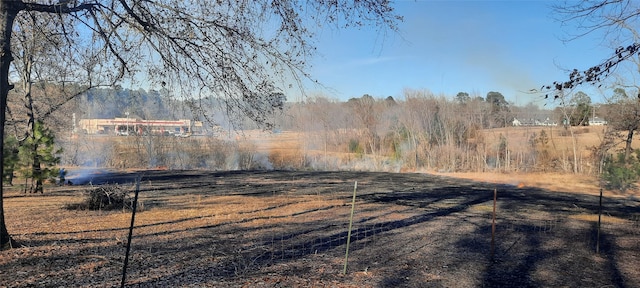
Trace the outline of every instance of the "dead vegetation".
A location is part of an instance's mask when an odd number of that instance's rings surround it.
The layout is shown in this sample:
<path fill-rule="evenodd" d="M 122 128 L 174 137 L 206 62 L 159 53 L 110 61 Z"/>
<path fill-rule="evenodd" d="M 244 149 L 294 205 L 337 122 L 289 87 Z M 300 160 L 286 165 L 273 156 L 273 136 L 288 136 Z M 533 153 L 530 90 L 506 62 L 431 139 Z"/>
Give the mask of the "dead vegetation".
<path fill-rule="evenodd" d="M 130 191 L 118 184 L 104 184 L 106 185 L 95 186 L 91 185 L 84 190 L 84 201 L 78 203 L 74 203 L 66 205 L 67 209 L 108 211 L 111 210 L 127 210 L 131 211 L 133 206 L 134 198 L 130 196 Z M 140 205 L 137 209 L 141 209 Z"/>
<path fill-rule="evenodd" d="M 606 197 L 600 254 L 595 254 L 597 198 L 589 195 L 554 192 L 531 187 L 475 182 L 431 175 L 355 172 L 261 172 L 143 171 L 140 196 L 146 210 L 137 214 L 127 281 L 128 286 L 151 287 L 451 287 L 603 287 L 640 287 L 640 274 L 636 271 L 640 260 L 640 213 L 637 201 Z M 119 285 L 131 213 L 120 211 L 66 210 L 65 205 L 82 201 L 82 187 L 67 186 L 43 195 L 7 194 L 5 211 L 9 230 L 24 247 L 0 252 L 0 287 L 109 287 Z M 353 181 L 359 181 L 347 276 L 342 272 Z M 492 194 L 496 187 L 498 191 L 498 213 L 495 258 L 490 257 Z M 129 181 L 136 176 L 130 173 L 104 173 L 92 183 Z"/>

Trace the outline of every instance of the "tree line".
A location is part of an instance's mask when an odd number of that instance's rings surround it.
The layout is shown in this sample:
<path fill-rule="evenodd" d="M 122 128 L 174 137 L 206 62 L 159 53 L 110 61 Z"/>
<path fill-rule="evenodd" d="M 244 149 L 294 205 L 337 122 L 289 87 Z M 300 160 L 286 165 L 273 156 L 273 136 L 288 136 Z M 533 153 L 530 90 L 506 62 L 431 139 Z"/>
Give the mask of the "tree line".
<path fill-rule="evenodd" d="M 299 103 L 291 103 L 287 110 L 291 117 L 283 117 L 279 124 L 286 130 L 315 132 L 316 138 L 314 145 L 330 151 L 355 152 L 364 156 L 381 157 L 400 162 L 403 168 L 452 171 L 519 171 L 523 172 L 540 171 L 566 171 L 571 164 L 563 164 L 569 160 L 561 159 L 561 151 L 550 151 L 554 134 L 568 135 L 570 130 L 588 125 L 587 115 L 593 107 L 585 93 L 580 92 L 574 104 L 555 108 L 551 110 L 540 108 L 533 104 L 518 106 L 508 102 L 500 92 L 491 91 L 484 97 L 477 95 L 472 97 L 463 91 L 452 97 L 437 96 L 427 91 L 406 89 L 400 99 L 388 98 L 376 99 L 368 95 L 342 102 L 323 97 L 315 97 Z M 550 127 L 541 126 L 528 128 L 527 149 L 522 148 L 522 143 L 508 143 L 505 127 L 512 127 L 515 118 L 547 120 L 560 124 L 552 131 Z M 494 139 L 487 136 L 489 131 L 502 131 Z M 562 123 L 566 117 L 570 118 L 563 127 Z"/>
<path fill-rule="evenodd" d="M 579 91 L 564 105 L 558 105 L 553 109 L 543 109 L 533 104 L 519 106 L 508 102 L 500 92 L 490 91 L 484 97 L 461 92 L 452 97 L 437 96 L 425 90 L 406 89 L 400 99 L 389 97 L 377 99 L 367 94 L 347 101 L 340 101 L 321 96 L 310 97 L 301 102 L 287 102 L 281 113 L 273 116 L 273 131 L 294 131 L 314 135 L 306 141 L 304 149 L 328 152 L 353 153 L 365 158 L 392 160 L 404 169 L 429 169 L 449 171 L 485 171 L 489 170 L 530 172 L 535 171 L 568 171 L 593 173 L 597 170 L 584 168 L 579 162 L 595 163 L 597 159 L 587 155 L 571 159 L 575 151 L 552 151 L 554 136 L 571 136 L 576 127 L 589 125 L 589 118 L 595 115 L 608 120 L 612 131 L 624 131 L 631 136 L 634 131 L 633 107 L 624 89 L 615 89 L 612 99 L 618 99 L 607 104 L 592 104 L 589 96 Z M 220 114 L 209 119 L 189 109 L 190 102 L 169 97 L 158 91 L 133 90 L 117 88 L 91 89 L 68 102 L 52 117 L 46 118 L 42 125 L 52 129 L 60 140 L 57 147 L 64 151 L 61 161 L 66 165 L 86 165 L 88 160 L 82 160 L 80 145 L 94 145 L 89 150 L 99 150 L 95 143 L 83 144 L 69 138 L 74 134 L 71 114 L 77 114 L 76 121 L 82 118 L 121 117 L 124 110 L 144 119 L 170 119 L 174 117 L 198 117 L 211 127 L 223 127 L 227 130 L 264 129 L 246 117 L 233 123 Z M 164 159 L 159 166 L 182 168 L 221 168 L 203 164 L 175 165 L 169 156 L 152 156 L 152 141 L 147 140 L 145 153 L 138 153 L 125 162 L 142 157 L 138 164 L 113 164 L 122 162 L 114 159 L 91 160 L 90 165 L 109 165 L 118 168 L 131 165 L 146 169 L 158 161 L 142 159 Z M 527 147 L 522 148 L 522 143 L 508 143 L 508 129 L 495 137 L 488 137 L 487 131 L 513 126 L 514 119 L 533 119 L 560 125 L 555 130 L 541 126 L 528 129 Z M 625 138 L 626 153 L 631 153 L 633 136 Z M 18 130 L 20 121 L 13 121 L 8 131 Z M 209 115 L 216 115 L 215 108 L 203 112 Z M 167 143 L 179 143 L 174 140 L 154 146 L 161 147 Z M 184 155 L 195 151 L 191 147 Z M 117 154 L 104 152 L 100 155 Z M 166 151 L 175 150 L 169 146 Z M 175 144 L 178 152 L 180 144 Z"/>

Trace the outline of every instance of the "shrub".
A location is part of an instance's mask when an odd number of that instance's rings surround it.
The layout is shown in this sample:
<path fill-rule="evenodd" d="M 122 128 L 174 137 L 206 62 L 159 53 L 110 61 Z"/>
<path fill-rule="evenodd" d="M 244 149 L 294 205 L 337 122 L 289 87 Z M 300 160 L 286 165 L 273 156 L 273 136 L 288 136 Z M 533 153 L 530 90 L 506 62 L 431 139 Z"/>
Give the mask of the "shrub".
<path fill-rule="evenodd" d="M 68 209 L 91 210 L 132 210 L 134 198 L 130 196 L 128 190 L 116 184 L 106 184 L 108 185 L 94 186 L 86 190 L 84 202 L 78 204 L 66 206 Z"/>
<path fill-rule="evenodd" d="M 298 148 L 293 149 L 282 149 L 269 151 L 268 160 L 271 165 L 273 169 L 301 169 L 305 168 L 304 162 L 305 158 L 304 153 Z"/>
<path fill-rule="evenodd" d="M 348 147 L 350 153 L 363 154 L 364 152 L 364 150 L 357 139 L 350 139 Z"/>
<path fill-rule="evenodd" d="M 625 160 L 624 153 L 618 153 L 615 157 L 611 156 L 605 159 L 603 174 L 603 179 L 605 182 L 605 187 L 608 189 L 624 191 L 635 188 L 635 184 L 640 177 L 640 150 L 637 150 L 626 159 Z"/>

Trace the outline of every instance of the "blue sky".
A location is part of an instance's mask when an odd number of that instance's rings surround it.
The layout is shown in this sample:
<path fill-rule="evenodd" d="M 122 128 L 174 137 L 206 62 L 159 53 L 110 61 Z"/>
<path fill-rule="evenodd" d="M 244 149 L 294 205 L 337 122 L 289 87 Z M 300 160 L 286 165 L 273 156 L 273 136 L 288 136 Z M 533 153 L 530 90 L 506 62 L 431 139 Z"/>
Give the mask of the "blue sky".
<path fill-rule="evenodd" d="M 509 101 L 522 105 L 532 102 L 540 105 L 547 103 L 540 97 L 525 92 L 559 80 L 567 80 L 567 73 L 561 69 L 586 69 L 607 58 L 612 52 L 600 33 L 596 33 L 568 42 L 563 40 L 576 33 L 571 26 L 563 25 L 554 19 L 550 5 L 558 2 L 546 1 L 397 1 L 393 4 L 398 13 L 404 17 L 399 34 L 379 32 L 373 29 L 349 30 L 325 30 L 319 33 L 318 49 L 320 54 L 314 59 L 311 74 L 330 89 L 307 86 L 308 95 L 321 94 L 331 98 L 343 100 L 368 94 L 378 98 L 390 96 L 401 99 L 405 88 L 417 90 L 428 90 L 437 95 L 454 96 L 460 91 L 485 97 L 488 91 L 500 91 Z M 585 88 L 595 102 L 600 102 L 598 93 Z"/>

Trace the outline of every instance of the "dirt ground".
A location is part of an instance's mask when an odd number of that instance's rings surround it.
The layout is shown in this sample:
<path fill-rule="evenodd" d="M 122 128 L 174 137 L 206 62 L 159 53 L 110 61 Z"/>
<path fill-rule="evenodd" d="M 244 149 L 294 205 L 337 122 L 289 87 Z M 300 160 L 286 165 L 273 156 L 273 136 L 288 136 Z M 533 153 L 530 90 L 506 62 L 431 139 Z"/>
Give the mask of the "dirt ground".
<path fill-rule="evenodd" d="M 245 171 L 229 172 L 179 171 L 101 172 L 90 171 L 84 178 L 70 172 L 70 178 L 78 185 L 58 187 L 41 195 L 25 195 L 16 191 L 5 194 L 5 215 L 9 231 L 24 246 L 0 252 L 0 287 L 111 287 L 120 285 L 131 213 L 126 211 L 81 211 L 64 209 L 65 205 L 81 202 L 85 190 L 92 185 L 116 182 L 133 190 L 132 180 L 141 176 L 140 211 L 136 216 L 126 278 L 127 287 L 640 287 L 640 203 L 633 197 L 623 197 L 607 194 L 603 201 L 604 206 L 600 236 L 597 241 L 598 197 L 592 193 L 566 193 L 534 187 L 533 180 L 513 179 L 480 182 L 422 173 Z M 343 275 L 352 197 L 356 180 L 357 191 L 346 275 Z M 494 189 L 497 193 L 495 236 L 492 242 L 492 218 Z"/>

